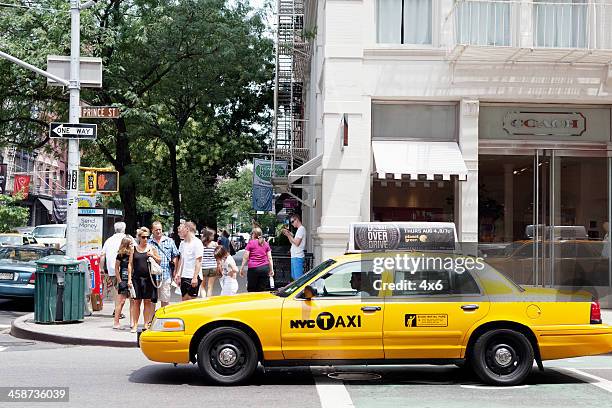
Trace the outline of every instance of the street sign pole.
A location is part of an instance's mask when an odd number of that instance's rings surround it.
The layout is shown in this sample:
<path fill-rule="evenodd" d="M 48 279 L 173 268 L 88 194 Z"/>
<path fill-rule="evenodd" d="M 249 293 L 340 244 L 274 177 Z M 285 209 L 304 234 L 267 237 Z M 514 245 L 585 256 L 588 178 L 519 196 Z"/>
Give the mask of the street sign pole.
<path fill-rule="evenodd" d="M 78 254 L 78 175 L 80 163 L 79 142 L 78 138 L 69 138 L 68 143 L 68 177 L 70 181 L 67 190 L 67 229 L 66 252 L 67 256 L 76 258 Z M 79 76 L 80 72 L 80 0 L 70 0 L 71 30 L 70 78 L 69 81 L 69 93 L 70 97 L 69 114 L 69 123 L 78 124 L 80 115 L 80 80 Z"/>

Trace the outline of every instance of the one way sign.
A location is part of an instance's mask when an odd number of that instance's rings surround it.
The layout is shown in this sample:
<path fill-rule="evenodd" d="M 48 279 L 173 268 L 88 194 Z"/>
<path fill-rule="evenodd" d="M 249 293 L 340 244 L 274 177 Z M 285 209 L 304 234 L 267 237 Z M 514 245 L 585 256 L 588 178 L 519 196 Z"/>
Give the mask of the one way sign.
<path fill-rule="evenodd" d="M 62 123 L 56 123 L 54 122 L 50 124 L 50 138 L 65 138 L 88 139 L 96 139 L 97 133 L 97 124 L 86 124 L 82 123 L 78 124 Z"/>

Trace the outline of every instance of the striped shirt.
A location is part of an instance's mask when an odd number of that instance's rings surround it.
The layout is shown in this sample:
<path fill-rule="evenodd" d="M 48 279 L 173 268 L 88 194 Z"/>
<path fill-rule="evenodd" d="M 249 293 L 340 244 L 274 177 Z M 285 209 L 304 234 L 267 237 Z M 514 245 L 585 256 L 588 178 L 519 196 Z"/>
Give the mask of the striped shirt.
<path fill-rule="evenodd" d="M 204 246 L 202 261 L 202 269 L 213 269 L 217 267 L 216 260 L 214 256 L 214 252 L 217 244 L 212 242 L 207 245 L 209 246 Z"/>

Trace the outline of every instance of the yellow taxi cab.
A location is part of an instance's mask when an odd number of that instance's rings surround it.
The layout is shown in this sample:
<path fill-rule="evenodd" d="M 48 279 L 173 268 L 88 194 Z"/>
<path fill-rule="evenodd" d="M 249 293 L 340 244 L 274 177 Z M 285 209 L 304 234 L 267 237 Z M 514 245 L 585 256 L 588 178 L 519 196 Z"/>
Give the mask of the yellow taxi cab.
<path fill-rule="evenodd" d="M 139 335 L 139 347 L 150 360 L 171 363 L 196 363 L 204 376 L 218 384 L 235 384 L 247 380 L 258 366 L 368 364 L 453 364 L 469 366 L 486 384 L 515 385 L 524 381 L 531 371 L 535 360 L 542 370 L 544 360 L 608 353 L 612 351 L 612 327 L 602 324 L 599 305 L 588 292 L 539 288 L 523 289 L 477 257 L 462 255 L 450 250 L 456 241 L 453 224 L 362 223 L 351 226 L 349 253 L 325 261 L 285 287 L 271 293 L 252 293 L 190 301 L 164 307 L 157 311 L 150 329 Z"/>

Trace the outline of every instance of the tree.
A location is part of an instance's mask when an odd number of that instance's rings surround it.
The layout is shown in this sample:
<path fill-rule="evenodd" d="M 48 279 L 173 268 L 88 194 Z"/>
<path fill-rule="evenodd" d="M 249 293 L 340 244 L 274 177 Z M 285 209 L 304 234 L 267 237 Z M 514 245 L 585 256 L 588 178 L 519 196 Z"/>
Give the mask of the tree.
<path fill-rule="evenodd" d="M 256 220 L 265 233 L 273 233 L 277 225 L 276 216 L 268 213 L 264 214 L 256 214 L 252 207 L 252 189 L 253 173 L 249 168 L 243 168 L 236 178 L 226 179 L 219 183 L 218 192 L 218 198 L 220 205 L 217 221 L 222 226 L 230 225 L 235 221 L 233 217 L 236 214 L 238 223 L 237 228 L 243 232 L 250 231 L 252 220 Z"/>
<path fill-rule="evenodd" d="M 248 152 L 264 149 L 263 137 L 270 125 L 272 63 L 272 43 L 264 34 L 265 28 L 260 15 L 248 7 L 245 1 L 205 0 L 107 0 L 82 13 L 82 56 L 102 56 L 104 68 L 104 86 L 100 89 L 82 89 L 82 98 L 94 105 L 115 105 L 122 109 L 122 118 L 98 122 L 98 138 L 95 143 L 83 143 L 84 163 L 102 164 L 100 158 L 113 165 L 120 175 L 120 195 L 129 232 L 136 228 L 137 196 L 142 193 L 155 201 L 173 204 L 176 225 L 180 216 L 180 182 L 199 174 L 207 188 L 214 188 L 218 175 L 231 176 L 238 165 L 245 161 Z M 44 79 L 2 60 L 0 64 L 0 142 L 21 142 L 36 146 L 46 144 L 46 125 L 50 118 L 61 120 L 66 117 L 68 96 L 59 88 L 48 88 Z M 69 21 L 66 2 L 62 0 L 40 0 L 31 11 L 12 9 L 0 15 L 0 42 L 9 52 L 37 66 L 44 66 L 47 54 L 69 55 Z M 41 7 L 58 9 L 63 12 L 51 13 Z"/>
<path fill-rule="evenodd" d="M 26 225 L 29 217 L 29 212 L 28 208 L 20 206 L 19 202 L 24 198 L 19 194 L 15 196 L 5 195 L 0 195 L 0 233 L 12 232 L 14 228 Z"/>

